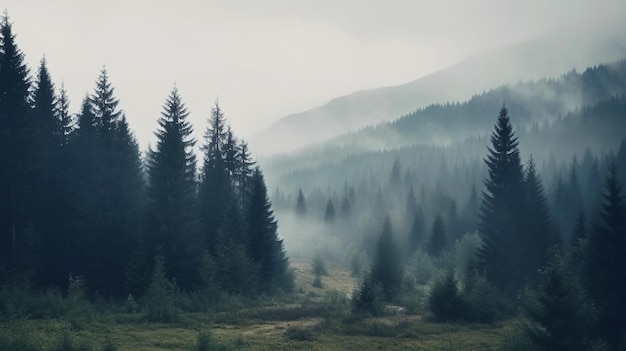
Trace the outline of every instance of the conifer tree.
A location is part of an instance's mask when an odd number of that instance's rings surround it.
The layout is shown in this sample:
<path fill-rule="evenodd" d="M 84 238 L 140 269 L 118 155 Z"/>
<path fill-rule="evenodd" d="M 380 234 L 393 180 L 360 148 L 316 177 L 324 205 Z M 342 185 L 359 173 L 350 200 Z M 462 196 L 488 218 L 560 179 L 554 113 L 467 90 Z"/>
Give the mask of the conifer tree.
<path fill-rule="evenodd" d="M 524 181 L 525 187 L 525 197 L 521 199 L 524 203 L 525 208 L 524 219 L 524 238 L 523 242 L 526 246 L 520 248 L 524 257 L 519 264 L 524 264 L 523 271 L 524 276 L 528 278 L 530 282 L 536 281 L 536 273 L 538 269 L 547 265 L 549 257 L 549 248 L 554 247 L 559 244 L 559 238 L 554 232 L 551 225 L 550 216 L 542 184 L 536 172 L 534 161 L 531 157 L 526 168 Z"/>
<path fill-rule="evenodd" d="M 626 284 L 626 211 L 620 183 L 617 174 L 618 170 L 616 165 L 613 161 L 609 167 L 609 174 L 606 180 L 604 198 L 600 211 L 599 222 L 590 233 L 587 261 L 588 288 L 599 310 L 599 322 L 598 329 L 609 344 L 611 350 L 620 350 L 626 346 L 624 336 L 626 332 Z"/>
<path fill-rule="evenodd" d="M 146 224 L 151 250 L 161 247 L 170 266 L 169 271 L 183 287 L 189 287 L 192 279 L 189 275 L 193 272 L 193 260 L 201 252 L 197 250 L 201 243 L 193 241 L 198 237 L 196 195 L 196 159 L 192 149 L 196 141 L 192 138 L 193 129 L 188 119 L 189 113 L 181 99 L 177 88 L 173 88 L 163 107 L 158 129 L 155 133 L 157 140 L 156 149 L 151 152 L 148 159 L 148 179 L 149 183 L 147 194 L 149 200 L 146 217 Z"/>
<path fill-rule="evenodd" d="M 288 261 L 283 246 L 283 241 L 278 237 L 277 228 L 277 224 L 272 211 L 263 176 L 259 168 L 256 167 L 252 180 L 252 188 L 248 212 L 247 225 L 248 248 L 252 262 L 258 267 L 259 288 L 263 291 L 267 291 L 277 288 L 290 289 L 293 282 L 288 271 Z"/>
<path fill-rule="evenodd" d="M 247 143 L 242 140 L 239 145 L 237 150 L 236 159 L 235 186 L 239 201 L 239 207 L 243 214 L 247 207 L 248 202 L 251 189 L 251 181 L 254 171 L 253 166 L 254 168 L 255 163 L 252 159 Z"/>
<path fill-rule="evenodd" d="M 442 217 L 438 214 L 435 218 L 433 222 L 432 228 L 427 247 L 428 252 L 431 256 L 436 257 L 440 257 L 446 245 L 446 232 L 444 223 Z"/>
<path fill-rule="evenodd" d="M 488 148 L 488 155 L 485 161 L 488 168 L 488 176 L 485 182 L 486 190 L 483 194 L 479 219 L 479 231 L 484 244 L 479 253 L 479 264 L 489 280 L 501 289 L 511 292 L 521 287 L 526 279 L 520 273 L 519 269 L 521 257 L 520 244 L 522 223 L 520 217 L 522 206 L 523 176 L 517 140 L 510 122 L 507 109 L 503 106 L 499 114 L 491 140 L 492 146 Z"/>
<path fill-rule="evenodd" d="M 29 103 L 30 91 L 30 84 L 29 71 L 24 61 L 24 55 L 17 46 L 11 23 L 6 13 L 0 20 L 0 165 L 0 231 L 0 262 L 10 269 L 17 268 L 19 256 L 19 243 L 27 221 L 26 204 L 25 202 L 28 188 L 27 177 L 33 154 L 32 143 L 30 139 L 32 126 Z"/>
<path fill-rule="evenodd" d="M 329 198 L 326 205 L 324 213 L 324 221 L 327 223 L 333 223 L 335 220 L 336 215 L 335 211 L 334 206 L 331 199 Z"/>
<path fill-rule="evenodd" d="M 392 235 L 391 222 L 387 216 L 384 222 L 382 231 L 377 244 L 373 263 L 371 269 L 371 280 L 373 284 L 380 284 L 384 293 L 384 297 L 386 301 L 392 301 L 398 296 L 402 282 L 403 273 L 398 254 Z"/>
<path fill-rule="evenodd" d="M 208 248 L 210 255 L 214 253 L 219 228 L 224 218 L 225 209 L 224 205 L 229 203 L 230 199 L 233 195 L 231 178 L 224 159 L 224 144 L 227 136 L 225 117 L 217 101 L 214 107 L 213 107 L 209 125 L 204 136 L 205 140 L 203 145 L 204 161 L 199 192 L 200 215 L 202 235 L 204 239 L 204 245 Z"/>
<path fill-rule="evenodd" d="M 305 215 L 307 211 L 307 207 L 305 199 L 301 189 L 298 189 L 298 194 L 297 194 L 295 210 L 296 214 L 300 215 L 301 216 Z"/>
<path fill-rule="evenodd" d="M 570 270 L 566 260 L 558 253 L 552 257 L 548 266 L 542 270 L 536 304 L 529 307 L 529 315 L 532 322 L 528 327 L 526 331 L 533 343 L 541 350 L 590 350 L 592 330 L 596 317 L 596 312 L 593 306 L 585 295 L 582 287 L 575 274 Z"/>

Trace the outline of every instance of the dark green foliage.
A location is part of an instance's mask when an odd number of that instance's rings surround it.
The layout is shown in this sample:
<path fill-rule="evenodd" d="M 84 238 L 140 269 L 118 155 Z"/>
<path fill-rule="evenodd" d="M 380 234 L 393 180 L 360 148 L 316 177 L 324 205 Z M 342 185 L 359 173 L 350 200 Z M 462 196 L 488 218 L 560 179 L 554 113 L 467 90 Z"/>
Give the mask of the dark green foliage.
<path fill-rule="evenodd" d="M 329 223 L 333 223 L 335 220 L 336 215 L 334 206 L 331 200 L 332 199 L 329 199 L 326 205 L 324 213 L 324 222 Z"/>
<path fill-rule="evenodd" d="M 463 309 L 462 302 L 454 275 L 454 271 L 450 268 L 446 273 L 436 281 L 432 287 L 428 300 L 429 309 L 436 321 L 455 321 L 461 317 Z"/>
<path fill-rule="evenodd" d="M 219 229 L 224 219 L 225 208 L 224 204 L 227 204 L 232 196 L 231 178 L 226 166 L 224 158 L 224 146 L 227 134 L 225 118 L 222 110 L 216 102 L 212 110 L 212 114 L 209 122 L 210 124 L 205 134 L 205 144 L 203 145 L 204 155 L 204 162 L 198 196 L 199 196 L 201 228 L 205 244 L 210 253 L 214 253 Z"/>
<path fill-rule="evenodd" d="M 462 319 L 468 322 L 488 323 L 499 320 L 512 314 L 510 303 L 504 297 L 483 275 L 470 269 L 465 276 L 463 289 L 460 294 L 462 301 Z"/>
<path fill-rule="evenodd" d="M 590 233 L 587 261 L 587 285 L 591 296 L 599 309 L 598 327 L 600 334 L 609 344 L 611 350 L 618 350 L 622 347 L 626 347 L 624 336 L 626 332 L 626 284 L 626 210 L 620 184 L 618 180 L 618 168 L 613 162 L 609 168 L 609 174 L 606 180 L 604 198 L 600 211 L 600 220 Z"/>
<path fill-rule="evenodd" d="M 354 312 L 366 313 L 370 313 L 375 316 L 382 315 L 383 311 L 383 302 L 385 298 L 383 289 L 380 283 L 374 282 L 370 277 L 366 276 L 357 288 L 353 291 L 352 298 L 352 304 Z"/>
<path fill-rule="evenodd" d="M 318 276 L 327 276 L 328 274 L 325 263 L 319 254 L 316 254 L 314 258 L 312 264 L 312 269 L 314 274 Z"/>
<path fill-rule="evenodd" d="M 188 119 L 189 114 L 175 87 L 167 99 L 163 108 L 162 117 L 158 120 L 159 128 L 155 133 L 157 140 L 156 148 L 148 156 L 148 201 L 145 227 L 147 231 L 146 239 L 149 252 L 155 252 L 156 248 L 160 247 L 168 261 L 168 270 L 177 280 L 181 287 L 188 288 L 192 285 L 194 261 L 200 254 L 198 250 L 201 243 L 198 238 L 196 195 L 196 161 L 193 151 L 194 141 L 191 135 L 193 130 Z"/>
<path fill-rule="evenodd" d="M 435 218 L 433 223 L 430 237 L 427 244 L 427 249 L 429 254 L 434 257 L 440 257 L 446 245 L 446 233 L 444 223 L 442 217 L 438 214 Z"/>
<path fill-rule="evenodd" d="M 254 172 L 251 189 L 250 201 L 247 213 L 247 236 L 249 245 L 248 248 L 251 260 L 258 269 L 258 277 L 261 290 L 265 291 L 278 288 L 281 289 L 290 290 L 293 282 L 283 279 L 288 276 L 288 260 L 283 247 L 283 241 L 278 237 L 277 224 L 272 211 L 270 201 L 267 195 L 267 189 L 260 169 L 257 167 Z"/>
<path fill-rule="evenodd" d="M 194 346 L 193 351 L 228 351 L 234 349 L 228 345 L 220 343 L 214 339 L 212 332 L 209 330 L 203 330 L 198 333 L 195 345 Z"/>
<path fill-rule="evenodd" d="M 488 279 L 498 287 L 508 292 L 512 292 L 520 288 L 525 284 L 528 272 L 522 271 L 522 261 L 526 256 L 527 252 L 521 248 L 526 246 L 527 235 L 523 231 L 522 219 L 520 215 L 523 211 L 523 176 L 517 139 L 514 135 L 512 126 L 509 119 L 507 109 L 503 106 L 500 112 L 491 140 L 492 145 L 485 161 L 488 168 L 488 176 L 484 183 L 487 191 L 483 192 L 479 224 L 479 230 L 484 244 L 479 253 L 479 265 L 484 271 Z"/>
<path fill-rule="evenodd" d="M 299 189 L 298 192 L 296 201 L 295 210 L 298 215 L 305 215 L 307 211 L 307 207 L 304 196 L 302 192 L 302 189 Z"/>
<path fill-rule="evenodd" d="M 387 218 L 383 224 L 383 228 L 376 247 L 373 263 L 371 268 L 370 277 L 373 284 L 380 284 L 384 293 L 384 297 L 386 301 L 393 301 L 397 296 L 401 288 L 403 273 L 402 267 L 399 260 L 398 251 L 393 240 L 390 220 Z"/>
<path fill-rule="evenodd" d="M 577 278 L 568 267 L 567 261 L 557 252 L 552 258 L 549 264 L 541 273 L 541 280 L 537 295 L 537 303 L 529 307 L 529 316 L 532 321 L 527 330 L 527 334 L 539 350 L 591 350 L 590 343 L 590 334 L 596 319 L 596 311 L 585 295 Z"/>
<path fill-rule="evenodd" d="M 144 306 L 147 320 L 155 322 L 175 322 L 178 318 L 178 310 L 174 303 L 174 296 L 175 288 L 171 281 L 167 279 L 163 257 L 157 254 L 154 261 L 154 267 L 152 275 L 152 280 L 144 298 Z"/>
<path fill-rule="evenodd" d="M 29 71 L 24 62 L 24 55 L 15 43 L 15 35 L 12 30 L 12 26 L 6 14 L 0 19 L 0 165 L 0 220 L 0 264 L 4 265 L 9 269 L 25 269 L 18 266 L 21 254 L 19 242 L 26 226 L 28 206 L 27 199 L 31 196 L 28 185 L 29 177 L 33 176 L 29 169 L 29 165 L 33 162 L 34 153 L 32 140 L 33 134 L 32 118 L 29 105 L 30 85 Z"/>
<path fill-rule="evenodd" d="M 522 249 L 523 256 L 519 263 L 524 265 L 522 271 L 528 282 L 535 282 L 537 278 L 537 273 L 538 268 L 543 267 L 547 264 L 549 255 L 548 249 L 557 246 L 560 242 L 558 237 L 552 228 L 550 217 L 542 184 L 536 172 L 535 165 L 533 159 L 531 158 L 526 168 L 524 181 L 525 189 L 523 201 L 525 211 L 522 223 L 524 232 L 520 233 L 525 237 L 519 243 L 525 245 Z"/>

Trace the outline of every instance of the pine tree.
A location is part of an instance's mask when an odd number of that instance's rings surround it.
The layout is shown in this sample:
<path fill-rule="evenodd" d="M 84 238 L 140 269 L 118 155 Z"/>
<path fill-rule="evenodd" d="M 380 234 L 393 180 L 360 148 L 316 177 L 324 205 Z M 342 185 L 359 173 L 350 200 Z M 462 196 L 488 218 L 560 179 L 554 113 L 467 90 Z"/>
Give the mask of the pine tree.
<path fill-rule="evenodd" d="M 600 212 L 600 221 L 590 233 L 587 264 L 588 288 L 599 310 L 599 324 L 598 329 L 609 344 L 611 350 L 618 350 L 626 346 L 624 338 L 626 334 L 626 289 L 626 211 L 620 184 L 618 180 L 616 163 L 612 162 L 609 168 L 609 175 L 606 180 L 604 199 Z"/>
<path fill-rule="evenodd" d="M 298 194 L 297 194 L 295 210 L 296 214 L 300 215 L 301 216 L 305 215 L 307 211 L 307 207 L 305 199 L 301 189 L 298 189 Z"/>
<path fill-rule="evenodd" d="M 488 148 L 488 155 L 485 161 L 488 168 L 488 177 L 485 181 L 486 190 L 482 197 L 479 221 L 479 231 L 484 244 L 479 253 L 479 264 L 489 280 L 501 289 L 511 292 L 521 287 L 526 278 L 520 275 L 519 268 L 523 253 L 519 251 L 522 234 L 519 230 L 522 228 L 520 216 L 522 205 L 523 176 L 517 140 L 510 122 L 507 109 L 503 106 L 501 110 L 491 139 L 492 147 Z"/>
<path fill-rule="evenodd" d="M 330 198 L 329 198 L 326 205 L 324 213 L 324 222 L 329 223 L 333 223 L 335 220 L 336 215 L 335 211 L 334 206 Z"/>
<path fill-rule="evenodd" d="M 204 243 L 210 254 L 214 253 L 219 228 L 223 220 L 225 209 L 224 205 L 229 203 L 231 196 L 233 196 L 231 178 L 224 159 L 224 145 L 226 138 L 226 124 L 224 115 L 217 102 L 213 108 L 209 126 L 205 134 L 205 144 L 203 145 L 204 157 L 204 162 L 199 190 L 200 215 L 202 235 L 204 239 Z"/>
<path fill-rule="evenodd" d="M 550 261 L 549 265 L 541 272 L 541 279 L 537 296 L 537 303 L 529 307 L 529 316 L 532 322 L 526 331 L 535 345 L 541 350 L 590 350 L 591 338 L 591 331 L 596 318 L 596 312 L 593 306 L 584 294 L 582 287 L 575 274 L 569 269 L 566 261 L 558 252 Z"/>
<path fill-rule="evenodd" d="M 427 246 L 428 253 L 434 257 L 440 257 L 446 245 L 446 232 L 444 223 L 442 217 L 438 214 L 433 222 L 431 233 Z"/>
<path fill-rule="evenodd" d="M 525 187 L 525 196 L 522 200 L 526 209 L 524 222 L 524 240 L 523 242 L 526 246 L 522 248 L 525 257 L 520 263 L 525 265 L 523 268 L 523 276 L 528 278 L 529 282 L 536 281 L 537 278 L 536 273 L 538 269 L 547 265 L 549 257 L 549 248 L 554 247 L 559 244 L 559 239 L 552 229 L 549 212 L 542 184 L 536 172 L 534 161 L 531 157 L 526 168 L 524 181 Z"/>
<path fill-rule="evenodd" d="M 252 179 L 252 190 L 248 212 L 247 224 L 248 250 L 252 261 L 258 268 L 259 287 L 263 291 L 270 291 L 276 288 L 290 289 L 293 283 L 288 271 L 288 261 L 283 246 L 283 241 L 278 237 L 277 228 L 277 224 L 272 211 L 263 176 L 259 168 L 257 166 Z"/>
<path fill-rule="evenodd" d="M 251 181 L 254 171 L 253 166 L 254 168 L 255 163 L 252 159 L 247 143 L 245 141 L 241 141 L 237 150 L 236 161 L 236 171 L 234 176 L 236 184 L 236 192 L 238 195 L 240 209 L 242 213 L 246 210 L 251 189 Z"/>
<path fill-rule="evenodd" d="M 123 278 L 130 255 L 137 244 L 144 196 L 143 172 L 138 145 L 129 128 L 124 114 L 117 107 L 119 102 L 114 96 L 114 90 L 108 78 L 107 71 L 103 70 L 98 78 L 94 92 L 88 100 L 94 117 L 97 140 L 95 152 L 88 156 L 96 158 L 97 175 L 88 175 L 96 185 L 95 198 L 95 213 L 90 215 L 94 222 L 90 249 L 87 254 L 92 258 L 85 262 L 88 280 L 94 289 L 116 295 L 124 294 Z"/>
<path fill-rule="evenodd" d="M 370 274 L 372 283 L 381 285 L 384 293 L 385 300 L 392 301 L 398 296 L 402 282 L 403 273 L 396 247 L 392 235 L 391 223 L 388 217 L 384 222 L 382 231 L 377 244 L 373 263 Z"/>
<path fill-rule="evenodd" d="M 155 134 L 157 138 L 156 149 L 150 153 L 147 164 L 149 185 L 147 193 L 149 201 L 146 217 L 146 224 L 151 250 L 161 247 L 170 264 L 169 271 L 178 281 L 181 286 L 187 287 L 191 285 L 194 259 L 200 254 L 198 250 L 200 243 L 194 241 L 198 236 L 196 194 L 196 160 L 193 150 L 195 141 L 192 137 L 193 129 L 188 119 L 189 113 L 181 99 L 178 90 L 174 88 L 166 100 L 158 123 L 159 127 Z"/>
<path fill-rule="evenodd" d="M 46 66 L 45 57 L 41 62 L 37 76 L 36 86 L 33 96 L 33 123 L 37 126 L 33 130 L 33 139 L 35 150 L 33 166 L 35 168 L 34 177 L 30 179 L 34 198 L 28 201 L 36 204 L 33 215 L 38 227 L 37 231 L 42 234 L 42 243 L 46 249 L 41 253 L 42 261 L 40 273 L 44 284 L 56 284 L 60 286 L 65 283 L 68 273 L 65 258 L 69 253 L 64 249 L 67 245 L 67 230 L 65 222 L 67 222 L 67 204 L 65 195 L 68 180 L 67 175 L 68 163 L 62 147 L 61 126 L 53 84 Z"/>
<path fill-rule="evenodd" d="M 22 233 L 28 220 L 26 210 L 27 206 L 25 202 L 28 189 L 27 178 L 33 155 L 31 136 L 32 127 L 29 103 L 30 91 L 30 84 L 29 71 L 24 61 L 24 55 L 15 43 L 15 37 L 8 16 L 5 14 L 0 21 L 0 165 L 0 231 L 0 264 L 4 263 L 7 268 L 11 269 L 16 268 L 20 257 L 19 246 Z"/>

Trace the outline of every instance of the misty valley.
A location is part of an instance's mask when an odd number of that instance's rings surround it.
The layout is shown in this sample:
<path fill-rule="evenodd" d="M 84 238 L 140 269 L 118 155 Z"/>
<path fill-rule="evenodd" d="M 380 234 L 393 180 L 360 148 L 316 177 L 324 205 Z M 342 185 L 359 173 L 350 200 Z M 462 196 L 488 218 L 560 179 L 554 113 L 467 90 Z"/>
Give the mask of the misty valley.
<path fill-rule="evenodd" d="M 290 116 L 288 134 L 279 124 L 249 144 L 229 124 L 227 107 L 217 101 L 205 111 L 188 111 L 184 94 L 175 85 L 163 100 L 153 145 L 142 151 L 114 89 L 115 69 L 102 69 L 89 93 L 72 114 L 67 90 L 53 79 L 44 56 L 36 70 L 28 68 L 7 14 L 0 20 L 0 351 L 129 350 L 587 350 L 626 351 L 626 58 L 598 63 L 582 70 L 491 87 L 464 100 L 415 103 L 412 111 L 377 123 L 364 122 L 346 132 L 312 135 L 303 114 Z M 206 126 L 192 125 L 189 114 L 206 114 Z M 256 153 L 255 146 L 264 140 L 271 153 Z M 322 118 L 316 128 L 333 128 L 333 124 Z M 313 141 L 294 147 L 300 137 Z M 202 138 L 195 139 L 194 130 L 204 130 Z M 336 114 L 350 113 L 344 106 Z"/>

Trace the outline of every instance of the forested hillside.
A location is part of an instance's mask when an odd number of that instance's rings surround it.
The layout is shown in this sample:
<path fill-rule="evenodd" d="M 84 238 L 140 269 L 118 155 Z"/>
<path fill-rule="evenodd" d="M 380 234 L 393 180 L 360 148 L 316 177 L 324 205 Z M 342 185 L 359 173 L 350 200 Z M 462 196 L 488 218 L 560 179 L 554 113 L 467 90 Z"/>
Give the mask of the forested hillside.
<path fill-rule="evenodd" d="M 91 93 L 84 97 L 79 114 L 71 115 L 66 90 L 55 88 L 44 57 L 33 77 L 24 62 L 24 55 L 17 45 L 10 20 L 5 15 L 0 24 L 0 181 L 0 283 L 20 282 L 30 288 L 55 287 L 65 292 L 72 281 L 79 281 L 91 292 L 107 297 L 147 296 L 161 283 L 160 289 L 181 289 L 189 293 L 203 291 L 199 298 L 201 304 L 213 304 L 218 293 L 248 294 L 292 289 L 292 280 L 261 170 L 255 165 L 245 142 L 235 137 L 217 103 L 211 111 L 202 145 L 202 164 L 197 162 L 189 115 L 178 89 L 174 88 L 165 100 L 156 132 L 157 144 L 143 157 L 118 100 L 107 70 L 102 70 Z"/>

